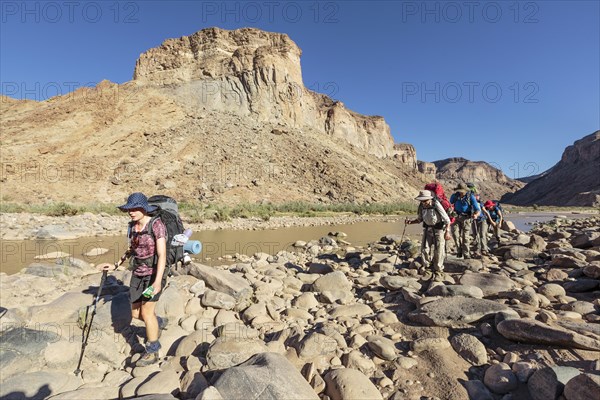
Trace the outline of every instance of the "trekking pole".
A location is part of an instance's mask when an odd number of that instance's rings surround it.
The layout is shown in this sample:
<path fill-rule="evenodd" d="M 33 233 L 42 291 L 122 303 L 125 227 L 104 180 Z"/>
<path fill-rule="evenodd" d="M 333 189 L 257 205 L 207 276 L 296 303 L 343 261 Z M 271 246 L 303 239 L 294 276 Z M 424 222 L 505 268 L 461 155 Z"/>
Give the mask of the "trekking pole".
<path fill-rule="evenodd" d="M 402 244 L 406 229 L 407 225 L 407 219 L 405 219 L 404 224 L 404 226 L 403 231 L 401 236 L 400 245 Z M 394 263 L 394 265 L 396 265 L 399 253 L 399 251 L 397 248 L 396 253 L 396 257 Z"/>
<path fill-rule="evenodd" d="M 81 369 L 80 369 L 84 354 L 91 331 L 93 320 L 96 313 L 97 303 L 99 299 L 104 285 L 107 277 L 108 268 L 104 268 L 102 271 L 102 275 L 99 287 L 93 302 L 92 305 L 86 308 L 85 317 L 85 324 L 82 331 L 82 345 L 80 355 L 76 369 L 73 373 L 77 376 L 81 373 Z M 129 249 L 121 258 L 119 262 L 115 262 L 114 267 L 115 271 L 129 256 Z M 91 307 L 91 315 L 90 319 L 89 324 L 87 322 Z M 106 265 L 110 268 L 110 263 Z"/>

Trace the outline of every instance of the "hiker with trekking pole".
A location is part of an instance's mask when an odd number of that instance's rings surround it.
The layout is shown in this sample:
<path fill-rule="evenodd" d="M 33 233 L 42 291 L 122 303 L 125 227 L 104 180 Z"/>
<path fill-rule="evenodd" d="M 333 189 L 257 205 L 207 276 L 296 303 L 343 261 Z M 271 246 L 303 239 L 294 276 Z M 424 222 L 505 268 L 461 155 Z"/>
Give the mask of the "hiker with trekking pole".
<path fill-rule="evenodd" d="M 473 192 L 462 182 L 455 188 L 455 192 L 450 196 L 450 203 L 453 204 L 456 215 L 456 220 L 452 227 L 454 236 L 458 239 L 457 248 L 457 257 L 467 259 L 471 258 L 471 253 L 470 249 L 472 221 L 479 217 L 481 210 Z"/>
<path fill-rule="evenodd" d="M 155 312 L 156 304 L 166 284 L 167 275 L 166 270 L 167 247 L 166 243 L 167 231 L 162 219 L 151 216 L 158 208 L 149 204 L 146 196 L 140 192 L 129 195 L 126 204 L 117 207 L 122 211 L 128 213 L 131 219 L 128 228 L 128 239 L 131 251 L 131 266 L 132 274 L 129 289 L 132 317 L 144 322 L 146 330 L 145 352 L 136 362 L 135 366 L 146 366 L 158 362 L 161 345 L 159 341 L 159 330 L 164 328 L 167 322 L 166 318 L 158 317 Z"/>
<path fill-rule="evenodd" d="M 430 190 L 421 190 L 415 200 L 420 201 L 417 213 L 417 218 L 413 219 L 406 219 L 405 224 L 423 223 L 423 233 L 421 247 L 421 255 L 425 269 L 423 275 L 425 280 L 443 281 L 445 278 L 444 272 L 445 246 L 445 242 L 449 237 L 449 233 L 450 218 L 440 203 Z"/>

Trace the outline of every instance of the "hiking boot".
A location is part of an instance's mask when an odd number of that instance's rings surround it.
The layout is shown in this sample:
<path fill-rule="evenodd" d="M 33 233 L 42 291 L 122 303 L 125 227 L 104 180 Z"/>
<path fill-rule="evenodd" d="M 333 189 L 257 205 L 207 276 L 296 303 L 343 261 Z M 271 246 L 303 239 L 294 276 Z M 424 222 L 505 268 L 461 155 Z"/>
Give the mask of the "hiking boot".
<path fill-rule="evenodd" d="M 462 252 L 457 252 L 456 257 L 459 258 L 463 257 L 463 256 Z"/>
<path fill-rule="evenodd" d="M 435 271 L 433 274 L 433 280 L 436 282 L 442 282 L 445 280 L 445 276 L 444 272 L 440 271 Z"/>
<path fill-rule="evenodd" d="M 140 359 L 136 362 L 135 366 L 137 367 L 141 367 L 151 365 L 158 362 L 159 358 L 158 356 L 158 352 L 154 352 L 152 353 L 148 352 L 144 352 Z"/>

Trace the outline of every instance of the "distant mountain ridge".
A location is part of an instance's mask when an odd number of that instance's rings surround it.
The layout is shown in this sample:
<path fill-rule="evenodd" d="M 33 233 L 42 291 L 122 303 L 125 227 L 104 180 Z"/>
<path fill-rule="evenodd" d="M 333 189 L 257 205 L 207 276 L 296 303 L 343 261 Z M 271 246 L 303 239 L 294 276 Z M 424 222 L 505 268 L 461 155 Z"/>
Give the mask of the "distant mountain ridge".
<path fill-rule="evenodd" d="M 550 169 L 531 181 L 522 189 L 514 193 L 510 193 L 503 196 L 502 201 L 511 204 L 529 206 L 535 204 L 549 206 L 600 206 L 600 131 L 597 131 L 576 141 L 565 149 L 560 161 Z"/>
<path fill-rule="evenodd" d="M 483 200 L 484 199 L 498 199 L 508 192 L 516 191 L 525 186 L 525 183 L 508 178 L 502 171 L 483 161 L 471 161 L 461 157 L 455 157 L 442 160 L 434 161 L 436 179 L 444 184 L 445 190 L 451 192 L 460 183 L 474 183 Z"/>

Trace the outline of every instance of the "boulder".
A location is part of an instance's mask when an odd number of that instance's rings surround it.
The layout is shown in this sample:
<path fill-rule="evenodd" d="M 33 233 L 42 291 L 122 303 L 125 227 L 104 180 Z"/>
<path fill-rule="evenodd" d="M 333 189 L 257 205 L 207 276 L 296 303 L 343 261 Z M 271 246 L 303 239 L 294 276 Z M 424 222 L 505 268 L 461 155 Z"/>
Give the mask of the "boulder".
<path fill-rule="evenodd" d="M 318 400 L 319 398 L 309 384 L 293 365 L 283 356 L 276 353 L 260 353 L 253 356 L 245 362 L 237 366 L 227 369 L 218 379 L 214 385 L 223 399 L 270 400 L 288 399 L 293 400 Z"/>
<path fill-rule="evenodd" d="M 213 290 L 231 295 L 238 301 L 248 299 L 252 294 L 252 289 L 246 280 L 240 276 L 227 271 L 219 270 L 211 267 L 196 263 L 192 263 L 188 272 L 193 276 L 206 282 L 206 285 Z"/>
<path fill-rule="evenodd" d="M 554 345 L 578 348 L 586 350 L 600 351 L 600 340 L 585 336 L 558 326 L 551 326 L 532 319 L 508 319 L 497 324 L 497 329 L 500 334 L 506 338 L 513 341 L 539 344 Z"/>
<path fill-rule="evenodd" d="M 492 391 L 499 394 L 506 394 L 518 387 L 518 381 L 516 377 L 513 373 L 509 365 L 504 363 L 491 365 L 485 372 L 484 381 L 485 385 Z"/>
<path fill-rule="evenodd" d="M 491 300 L 460 297 L 450 297 L 430 302 L 424 305 L 419 309 L 408 314 L 409 320 L 428 326 L 446 326 L 450 327 L 457 326 L 463 326 L 472 322 L 478 321 L 484 318 L 494 316 L 496 313 L 509 310 L 508 306 Z"/>
<path fill-rule="evenodd" d="M 557 400 L 562 393 L 565 385 L 570 380 L 580 374 L 576 368 L 556 366 L 558 367 L 548 367 L 537 370 L 529 379 L 527 385 L 530 394 L 533 400 Z"/>
<path fill-rule="evenodd" d="M 257 339 L 251 340 L 240 338 L 235 338 L 219 337 L 212 342 L 206 355 L 206 362 L 210 370 L 219 369 L 226 369 L 241 363 L 247 360 L 251 357 L 259 353 L 267 352 L 267 348 L 263 341 Z"/>
<path fill-rule="evenodd" d="M 516 285 L 510 278 L 500 275 L 489 273 L 466 273 L 460 277 L 460 281 L 461 285 L 474 286 L 480 288 L 483 292 L 484 296 L 489 296 L 513 289 Z"/>
<path fill-rule="evenodd" d="M 475 366 L 483 365 L 487 363 L 487 352 L 483 343 L 474 336 L 466 333 L 462 333 L 452 337 L 450 342 L 454 350 L 463 358 Z"/>
<path fill-rule="evenodd" d="M 357 370 L 346 368 L 342 368 L 331 371 L 325 376 L 326 388 L 325 394 L 332 400 L 348 400 L 352 399 L 369 400 L 383 400 L 383 397 L 375 385 L 361 372 Z"/>
<path fill-rule="evenodd" d="M 598 375 L 584 373 L 578 375 L 567 382 L 564 389 L 564 397 L 568 400 L 592 400 L 594 395 L 600 394 L 600 376 Z"/>

